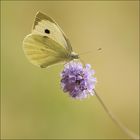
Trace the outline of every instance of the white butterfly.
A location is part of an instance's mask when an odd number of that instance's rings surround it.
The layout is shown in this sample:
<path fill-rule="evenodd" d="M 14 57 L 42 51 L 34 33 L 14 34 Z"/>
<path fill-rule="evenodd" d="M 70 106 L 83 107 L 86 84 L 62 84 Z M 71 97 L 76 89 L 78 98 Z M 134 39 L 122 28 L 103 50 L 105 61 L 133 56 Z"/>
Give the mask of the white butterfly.
<path fill-rule="evenodd" d="M 40 12 L 39 11 L 36 15 L 31 34 L 27 35 L 23 41 L 23 47 L 25 54 L 31 63 L 42 68 L 44 68 L 57 63 L 62 62 L 66 62 L 74 59 L 78 59 L 79 58 L 78 54 L 74 53 L 72 49 L 71 45 L 68 39 L 57 23 L 52 19 L 44 14 Z"/>

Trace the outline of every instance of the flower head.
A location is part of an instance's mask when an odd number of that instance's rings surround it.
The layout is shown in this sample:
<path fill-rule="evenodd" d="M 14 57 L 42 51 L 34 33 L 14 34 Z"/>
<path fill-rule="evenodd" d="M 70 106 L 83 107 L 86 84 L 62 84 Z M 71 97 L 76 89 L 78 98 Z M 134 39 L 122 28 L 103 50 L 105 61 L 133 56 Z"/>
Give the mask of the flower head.
<path fill-rule="evenodd" d="M 97 78 L 93 77 L 94 73 L 94 70 L 91 70 L 91 66 L 90 64 L 86 64 L 84 68 L 80 62 L 74 61 L 70 61 L 70 62 L 64 65 L 64 69 L 61 74 L 61 87 L 62 87 L 64 92 L 68 92 L 71 97 L 78 99 L 82 99 L 88 97 L 88 95 L 93 95 L 93 90 L 95 87 L 96 79 Z"/>

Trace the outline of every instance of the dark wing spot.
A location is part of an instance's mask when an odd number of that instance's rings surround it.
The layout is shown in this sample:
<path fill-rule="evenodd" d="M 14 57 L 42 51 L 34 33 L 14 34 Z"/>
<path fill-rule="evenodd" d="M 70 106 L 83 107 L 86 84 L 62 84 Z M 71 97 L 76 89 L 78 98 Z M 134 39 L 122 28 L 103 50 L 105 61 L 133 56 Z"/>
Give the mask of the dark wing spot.
<path fill-rule="evenodd" d="M 46 29 L 45 28 L 45 33 L 50 34 L 50 30 Z"/>

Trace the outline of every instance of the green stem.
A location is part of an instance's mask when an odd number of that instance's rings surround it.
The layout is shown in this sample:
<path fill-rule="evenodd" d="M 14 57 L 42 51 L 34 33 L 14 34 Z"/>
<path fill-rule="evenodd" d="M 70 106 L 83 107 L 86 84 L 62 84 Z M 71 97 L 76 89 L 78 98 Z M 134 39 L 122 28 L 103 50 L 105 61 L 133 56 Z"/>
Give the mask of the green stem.
<path fill-rule="evenodd" d="M 94 89 L 94 93 L 101 104 L 105 111 L 115 124 L 124 132 L 130 137 L 133 139 L 137 139 L 135 140 L 139 139 L 139 136 L 127 128 L 113 115 L 107 107 L 103 101 Z"/>

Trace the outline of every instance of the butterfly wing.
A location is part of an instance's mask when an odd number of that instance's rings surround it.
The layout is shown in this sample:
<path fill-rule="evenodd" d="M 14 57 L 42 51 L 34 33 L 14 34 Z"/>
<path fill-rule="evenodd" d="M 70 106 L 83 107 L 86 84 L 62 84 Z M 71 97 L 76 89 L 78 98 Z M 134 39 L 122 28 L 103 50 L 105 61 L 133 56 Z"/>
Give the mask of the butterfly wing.
<path fill-rule="evenodd" d="M 69 40 L 64 33 L 57 23 L 51 18 L 48 16 L 40 12 L 39 11 L 36 15 L 35 20 L 33 25 L 32 34 L 40 34 L 44 36 L 47 36 L 57 42 L 69 52 L 72 52 L 72 48 Z"/>
<path fill-rule="evenodd" d="M 31 63 L 42 68 L 48 67 L 49 66 L 60 62 L 67 61 L 68 55 L 67 50 L 61 46 L 61 45 L 50 38 L 46 37 L 41 37 L 43 36 L 35 34 L 31 34 L 27 36 L 26 36 L 23 42 L 23 47 L 25 54 Z"/>
<path fill-rule="evenodd" d="M 56 63 L 68 60 L 69 53 L 70 55 L 72 51 L 72 49 L 70 43 L 66 36 L 65 36 L 63 32 L 56 22 L 49 17 L 42 13 L 38 12 L 35 18 L 35 20 L 31 34 L 26 36 L 23 42 L 23 48 L 26 55 L 31 63 L 38 66 L 43 67 L 43 68 L 51 65 Z"/>

